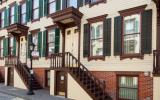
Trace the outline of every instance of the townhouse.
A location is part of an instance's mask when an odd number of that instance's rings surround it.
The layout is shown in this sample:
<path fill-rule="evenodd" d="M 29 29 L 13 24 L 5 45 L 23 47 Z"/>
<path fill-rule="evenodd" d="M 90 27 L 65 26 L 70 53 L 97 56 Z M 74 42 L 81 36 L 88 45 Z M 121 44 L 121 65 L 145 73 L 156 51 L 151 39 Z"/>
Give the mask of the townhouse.
<path fill-rule="evenodd" d="M 24 89 L 29 89 L 30 66 L 31 68 L 29 44 L 33 42 L 35 45 L 34 51 L 32 52 L 33 68 L 34 72 L 32 84 L 35 90 L 42 89 L 47 89 L 51 95 L 58 95 L 77 100 L 159 100 L 160 86 L 158 86 L 160 81 L 159 74 L 160 76 L 160 39 L 160 33 L 159 31 L 160 21 L 159 13 L 160 1 L 158 0 L 84 0 L 1 0 L 0 11 L 0 82 L 4 82 L 4 84 Z"/>

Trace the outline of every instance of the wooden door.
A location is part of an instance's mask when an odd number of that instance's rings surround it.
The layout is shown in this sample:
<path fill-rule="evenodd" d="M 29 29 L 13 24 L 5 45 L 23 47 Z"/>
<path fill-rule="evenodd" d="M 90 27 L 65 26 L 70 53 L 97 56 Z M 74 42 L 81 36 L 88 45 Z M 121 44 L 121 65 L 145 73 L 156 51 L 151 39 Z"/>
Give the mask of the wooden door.
<path fill-rule="evenodd" d="M 57 90 L 56 88 L 57 92 L 56 90 L 57 93 L 55 94 L 62 96 L 66 96 L 66 89 L 67 83 L 66 76 L 65 72 L 57 72 L 56 75 L 56 84 Z"/>
<path fill-rule="evenodd" d="M 14 68 L 8 68 L 8 84 L 9 86 L 13 86 L 14 82 Z"/>
<path fill-rule="evenodd" d="M 20 60 L 22 63 L 26 63 L 26 58 L 27 60 L 26 56 L 27 58 L 26 53 L 27 52 L 26 47 L 27 47 L 26 40 L 25 36 L 22 36 L 20 39 Z"/>
<path fill-rule="evenodd" d="M 66 44 L 65 49 L 66 52 L 71 52 L 77 59 L 78 55 L 78 34 L 77 27 L 71 27 L 73 28 L 66 29 L 66 43 L 65 46 Z"/>

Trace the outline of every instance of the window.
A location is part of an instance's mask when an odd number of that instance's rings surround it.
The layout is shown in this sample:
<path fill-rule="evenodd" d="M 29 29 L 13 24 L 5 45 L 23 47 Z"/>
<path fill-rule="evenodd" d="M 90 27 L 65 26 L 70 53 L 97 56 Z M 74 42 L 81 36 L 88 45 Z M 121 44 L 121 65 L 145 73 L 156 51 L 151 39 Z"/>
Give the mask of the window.
<path fill-rule="evenodd" d="M 34 33 L 33 35 L 32 33 L 32 40 L 35 45 L 34 52 L 34 56 L 38 56 L 37 57 L 39 56 L 38 45 L 38 33 Z"/>
<path fill-rule="evenodd" d="M 32 18 L 33 20 L 38 19 L 39 19 L 39 0 L 33 0 L 33 14 Z"/>
<path fill-rule="evenodd" d="M 48 32 L 48 37 L 47 35 L 48 39 L 47 43 L 48 47 L 48 56 L 50 56 L 50 55 L 55 53 L 55 29 L 49 29 Z"/>
<path fill-rule="evenodd" d="M 49 0 L 49 7 L 48 5 L 49 9 L 48 7 L 49 10 L 49 14 L 51 14 L 55 12 L 56 10 L 56 4 L 55 0 Z"/>
<path fill-rule="evenodd" d="M 3 56 L 3 39 L 1 37 L 0 42 L 0 58 L 4 57 Z"/>
<path fill-rule="evenodd" d="M 123 53 L 126 54 L 131 54 L 140 53 L 141 49 L 141 36 L 140 32 L 141 34 L 140 29 L 140 16 L 142 15 L 138 14 L 134 14 L 136 15 L 125 16 L 123 20 L 124 24 L 123 25 L 124 30 L 123 33 Z"/>
<path fill-rule="evenodd" d="M 119 85 L 118 83 L 118 90 L 119 88 L 118 93 L 118 98 L 122 100 L 122 99 L 125 100 L 138 100 L 138 77 L 124 76 L 120 76 L 118 80 Z"/>
<path fill-rule="evenodd" d="M 4 28 L 4 23 L 5 23 L 4 19 L 5 17 L 5 13 L 4 12 L 6 11 L 2 11 L 0 14 L 0 27 L 3 28 Z"/>
<path fill-rule="evenodd" d="M 9 39 L 9 55 L 13 55 L 13 51 L 14 39 L 15 38 L 11 37 Z"/>
<path fill-rule="evenodd" d="M 21 6 L 21 24 L 25 24 L 26 22 L 26 3 L 23 3 Z"/>
<path fill-rule="evenodd" d="M 103 22 L 99 22 L 97 23 L 92 23 L 91 25 L 90 32 L 91 34 L 90 43 L 91 51 L 90 49 L 91 54 L 90 52 L 91 56 L 102 56 L 103 54 Z"/>
<path fill-rule="evenodd" d="M 15 12 L 15 7 L 13 5 L 10 9 L 10 25 L 13 24 L 14 24 L 14 20 Z"/>
<path fill-rule="evenodd" d="M 62 0 L 61 4 L 61 8 L 64 8 L 73 7 L 77 8 L 77 0 L 66 0 L 66 2 L 64 3 L 65 0 Z"/>

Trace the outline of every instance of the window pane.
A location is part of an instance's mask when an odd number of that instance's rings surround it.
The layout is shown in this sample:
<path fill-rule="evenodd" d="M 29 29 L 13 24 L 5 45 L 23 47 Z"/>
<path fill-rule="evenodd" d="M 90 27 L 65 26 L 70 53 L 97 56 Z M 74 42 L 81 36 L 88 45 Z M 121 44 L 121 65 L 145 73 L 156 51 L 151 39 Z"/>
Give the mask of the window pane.
<path fill-rule="evenodd" d="M 91 39 L 95 39 L 95 33 L 96 35 L 95 29 L 92 25 L 91 28 Z"/>
<path fill-rule="evenodd" d="M 21 22 L 22 24 L 26 23 L 26 14 L 23 14 L 21 17 Z"/>
<path fill-rule="evenodd" d="M 103 36 L 103 25 L 98 25 L 96 29 L 96 38 L 102 38 Z"/>
<path fill-rule="evenodd" d="M 124 18 L 124 34 L 129 34 L 136 33 L 140 33 L 140 16 L 141 15 L 138 14 L 134 15 L 128 16 Z"/>
<path fill-rule="evenodd" d="M 10 47 L 13 47 L 14 42 L 14 38 L 12 37 L 10 37 Z"/>
<path fill-rule="evenodd" d="M 92 40 L 91 43 L 91 52 L 92 56 L 103 55 L 103 39 L 99 39 L 97 40 Z"/>
<path fill-rule="evenodd" d="M 38 8 L 39 6 L 39 0 L 34 0 L 33 4 L 33 8 Z"/>
<path fill-rule="evenodd" d="M 33 19 L 38 19 L 39 17 L 39 9 L 35 9 L 33 13 Z"/>
<path fill-rule="evenodd" d="M 49 14 L 51 14 L 55 12 L 56 10 L 56 5 L 55 1 L 53 0 L 54 2 L 50 3 L 49 6 Z"/>
<path fill-rule="evenodd" d="M 134 53 L 140 53 L 140 34 L 132 34 L 134 35 L 130 35 L 124 36 L 124 52 L 125 54 Z"/>
<path fill-rule="evenodd" d="M 21 14 L 27 13 L 26 12 L 26 3 L 24 3 L 21 7 Z"/>
<path fill-rule="evenodd" d="M 49 55 L 53 54 L 55 51 L 55 43 L 49 43 L 49 50 L 48 48 L 49 52 L 48 50 Z"/>
<path fill-rule="evenodd" d="M 10 12 L 11 16 L 14 15 L 14 7 L 15 6 L 11 7 L 11 14 Z"/>
<path fill-rule="evenodd" d="M 14 22 L 14 16 L 11 16 L 11 19 L 10 24 L 13 24 Z"/>
<path fill-rule="evenodd" d="M 138 94 L 137 96 L 138 90 L 138 77 L 130 77 L 122 76 L 120 77 L 119 78 L 119 98 L 123 99 L 136 100 L 137 100 Z"/>
<path fill-rule="evenodd" d="M 55 42 L 55 30 L 54 29 L 50 29 L 49 31 L 48 29 L 48 43 L 51 42 Z"/>
<path fill-rule="evenodd" d="M 77 8 L 77 0 L 68 0 L 69 2 L 69 7 L 73 6 L 73 7 Z"/>

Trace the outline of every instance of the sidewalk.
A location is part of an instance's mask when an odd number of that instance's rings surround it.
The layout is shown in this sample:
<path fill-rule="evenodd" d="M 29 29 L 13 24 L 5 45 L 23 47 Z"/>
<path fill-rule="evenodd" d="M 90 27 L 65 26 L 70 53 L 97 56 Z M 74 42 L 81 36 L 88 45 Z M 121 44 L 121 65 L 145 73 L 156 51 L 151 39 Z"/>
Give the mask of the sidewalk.
<path fill-rule="evenodd" d="M 29 96 L 27 94 L 27 90 L 20 89 L 9 86 L 6 86 L 2 84 L 0 84 L 0 93 L 2 93 L 18 97 L 22 98 L 26 100 L 68 100 L 62 97 L 53 96 L 49 95 L 49 91 L 45 90 L 41 89 L 43 90 L 40 90 L 34 91 L 35 95 Z"/>

